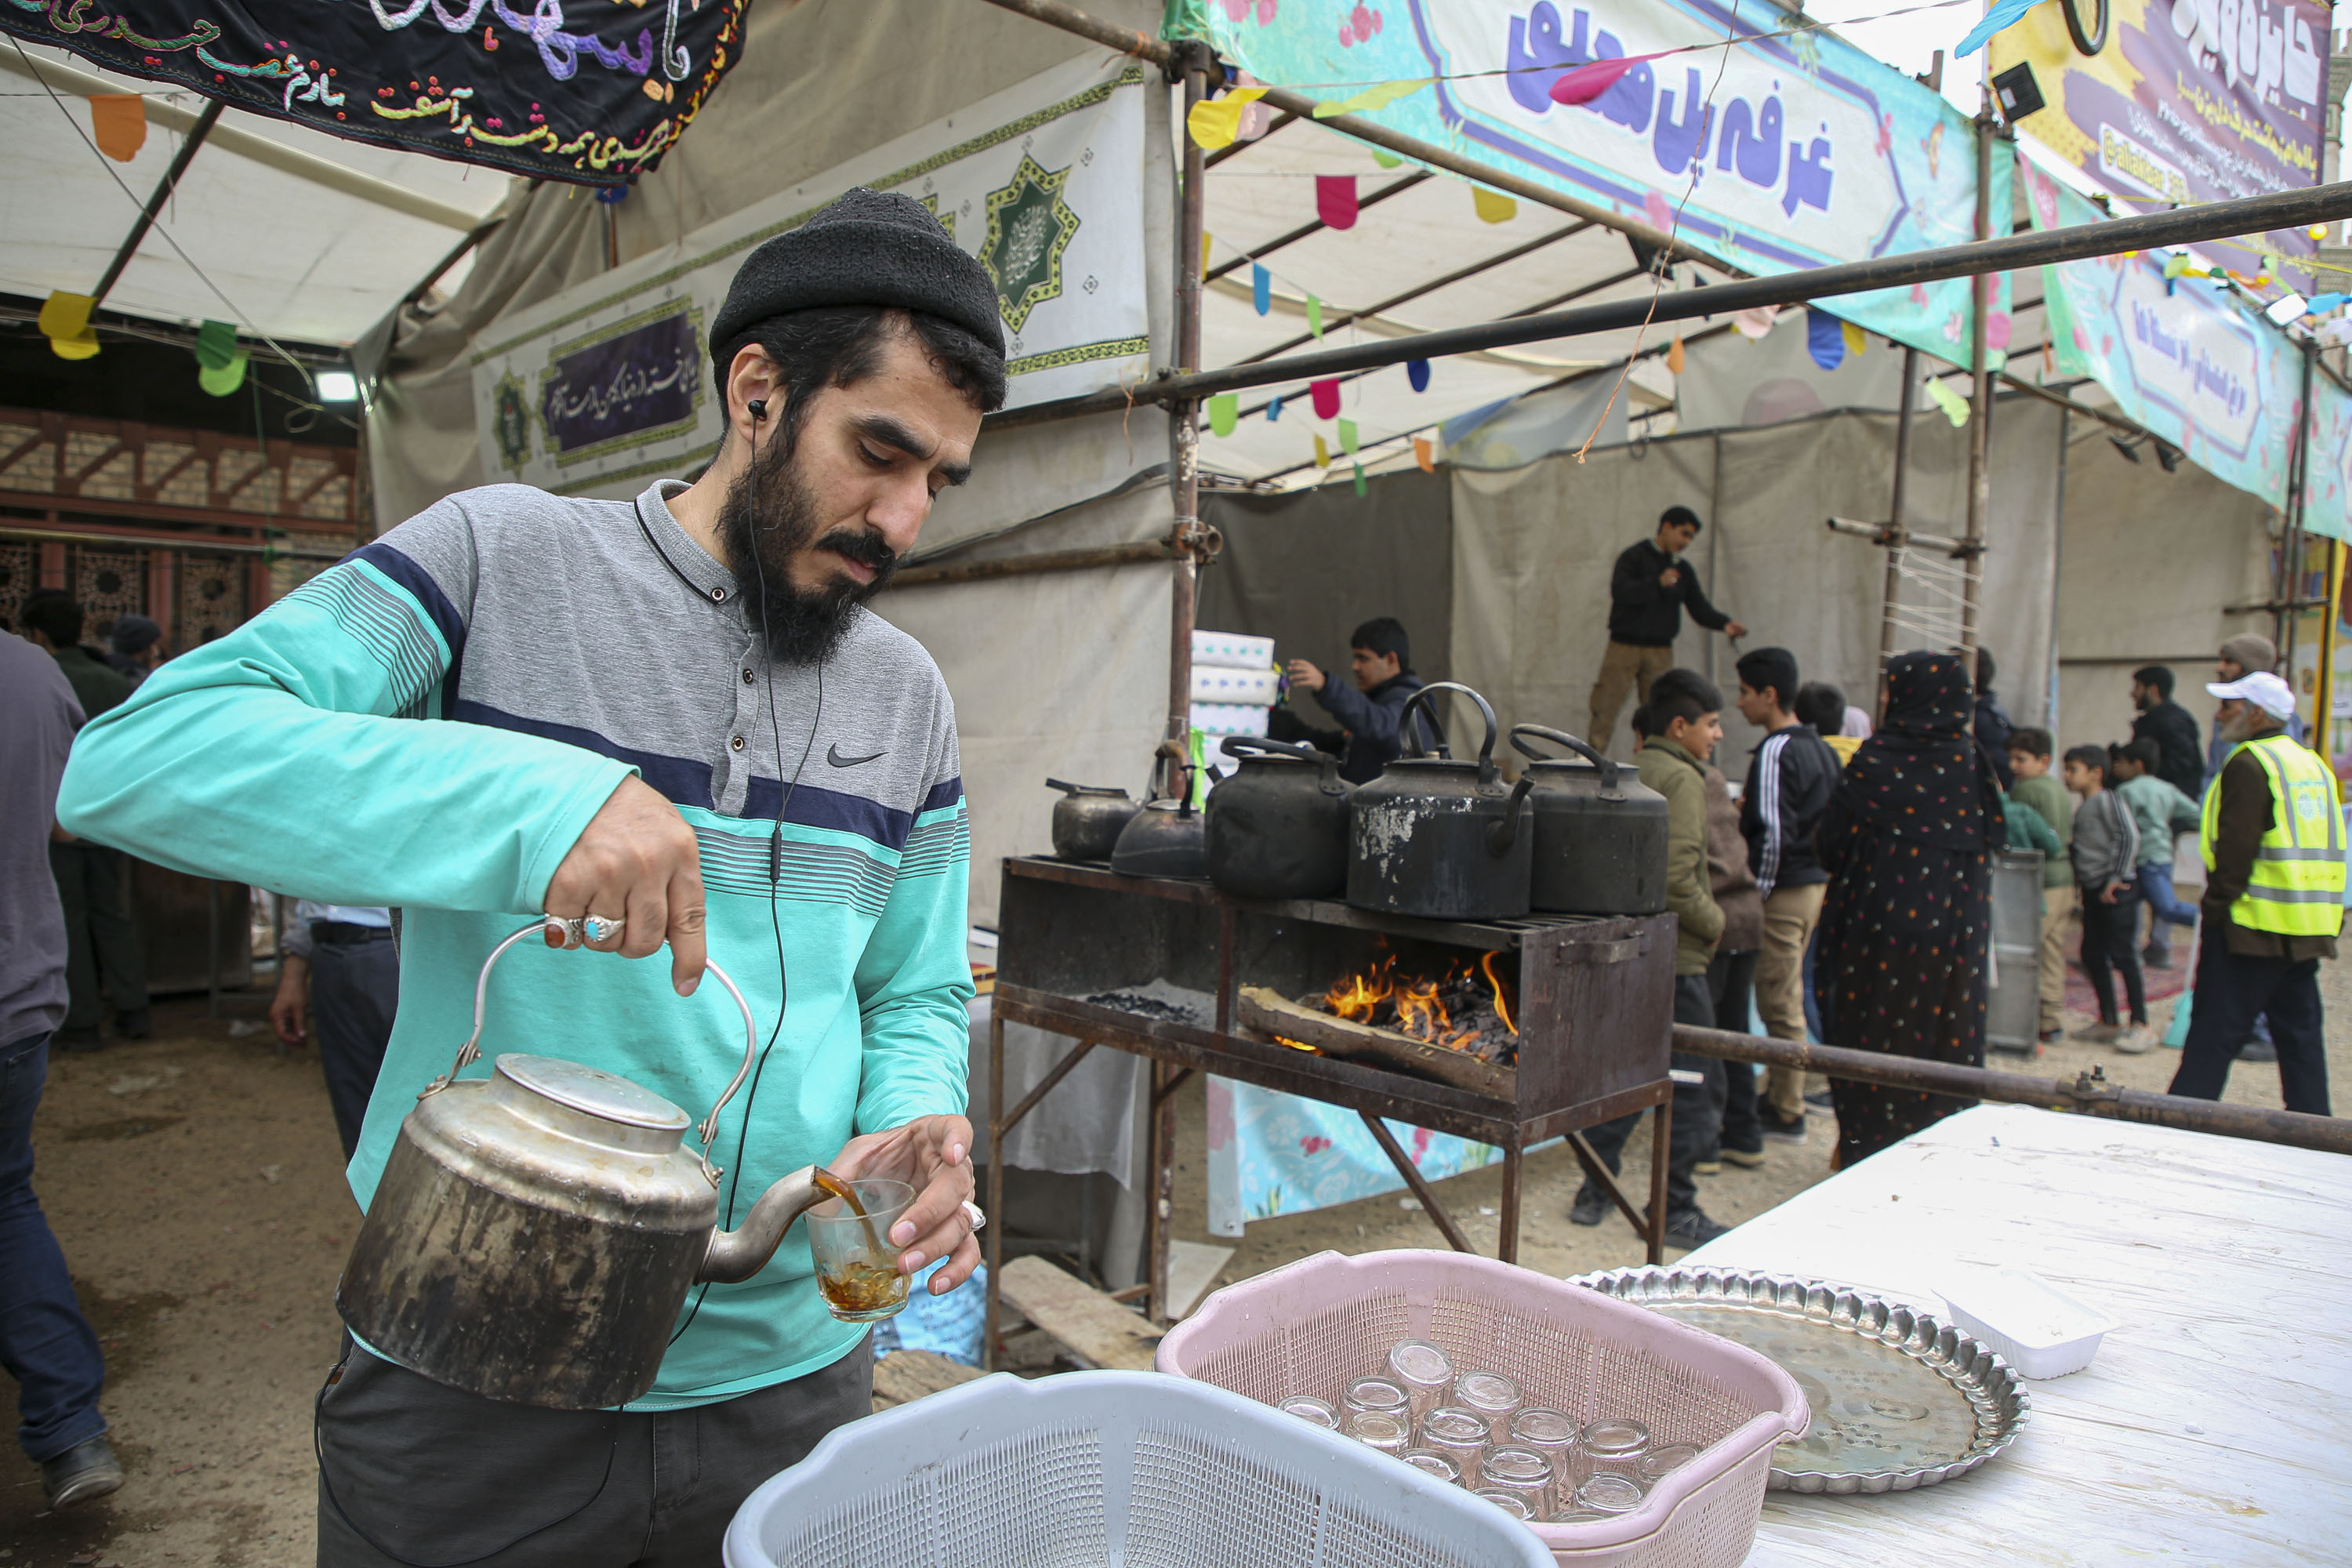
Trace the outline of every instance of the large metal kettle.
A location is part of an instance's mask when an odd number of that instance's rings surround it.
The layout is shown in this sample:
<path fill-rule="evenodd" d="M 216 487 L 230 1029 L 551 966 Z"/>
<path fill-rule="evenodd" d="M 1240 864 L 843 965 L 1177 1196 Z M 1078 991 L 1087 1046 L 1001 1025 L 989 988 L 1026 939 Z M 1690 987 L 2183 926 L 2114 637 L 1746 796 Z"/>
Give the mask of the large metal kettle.
<path fill-rule="evenodd" d="M 1203 814 L 1207 877 L 1221 889 L 1242 896 L 1276 899 L 1324 899 L 1341 892 L 1347 877 L 1349 785 L 1338 776 L 1338 758 L 1309 745 L 1238 735 L 1223 738 L 1222 751 L 1240 763 L 1235 772 L 1212 787 Z"/>
<path fill-rule="evenodd" d="M 636 1400 L 652 1387 L 678 1313 L 696 1281 L 742 1282 L 764 1267 L 800 1213 L 822 1199 L 813 1165 L 779 1179 L 732 1232 L 716 1230 L 720 1172 L 708 1153 L 720 1110 L 746 1079 L 758 1042 L 751 1011 L 739 988 L 715 962 L 707 966 L 741 1009 L 748 1046 L 742 1065 L 698 1129 L 701 1152 L 686 1148 L 687 1113 L 624 1077 L 554 1058 L 505 1053 L 488 1079 L 458 1079 L 456 1073 L 478 1058 L 490 970 L 509 949 L 535 935 L 579 946 L 581 922 L 547 918 L 514 932 L 491 952 L 478 978 L 473 1031 L 449 1071 L 420 1092 L 383 1172 L 335 1297 L 351 1332 L 383 1354 L 436 1381 L 497 1400 L 557 1409 L 604 1408 Z"/>
<path fill-rule="evenodd" d="M 1062 791 L 1065 797 L 1054 805 L 1050 835 L 1055 858 L 1066 860 L 1107 860 L 1114 850 L 1122 830 L 1141 807 L 1124 789 L 1112 786 L 1084 786 L 1048 777 L 1046 786 Z"/>
<path fill-rule="evenodd" d="M 1476 705 L 1485 721 L 1485 733 L 1475 763 L 1453 760 L 1444 745 L 1389 763 L 1380 777 L 1356 787 L 1351 801 L 1347 903 L 1376 911 L 1445 920 L 1486 920 L 1521 917 L 1528 914 L 1533 834 L 1523 809 L 1533 783 L 1523 777 L 1515 787 L 1505 784 L 1491 756 L 1498 735 L 1495 711 L 1479 693 L 1457 683 L 1438 681 L 1412 694 L 1399 715 L 1400 738 L 1414 737 L 1416 711 L 1441 690 L 1460 691 Z"/>
<path fill-rule="evenodd" d="M 1528 803 L 1535 833 L 1531 905 L 1535 910 L 1594 915 L 1651 915 L 1664 910 L 1667 865 L 1667 806 L 1664 796 L 1642 784 L 1632 769 L 1604 757 L 1585 742 L 1561 731 L 1522 723 L 1510 730 L 1511 744 L 1532 761 L 1524 775 L 1536 784 Z M 1531 736 L 1578 752 L 1577 759 L 1549 758 L 1528 743 Z"/>

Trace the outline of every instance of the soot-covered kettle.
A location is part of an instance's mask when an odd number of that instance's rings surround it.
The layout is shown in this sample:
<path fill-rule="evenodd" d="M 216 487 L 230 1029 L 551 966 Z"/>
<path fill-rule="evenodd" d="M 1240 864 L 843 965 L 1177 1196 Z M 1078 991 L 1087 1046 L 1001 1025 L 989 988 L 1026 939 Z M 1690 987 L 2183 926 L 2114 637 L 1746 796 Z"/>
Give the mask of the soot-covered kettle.
<path fill-rule="evenodd" d="M 717 1230 L 719 1173 L 708 1153 L 720 1111 L 745 1080 L 757 1048 L 756 1026 L 740 989 L 715 962 L 707 966 L 740 1008 L 748 1043 L 742 1065 L 698 1129 L 701 1152 L 685 1147 L 686 1112 L 621 1076 L 548 1056 L 500 1054 L 488 1078 L 460 1080 L 456 1073 L 478 1058 L 491 967 L 516 943 L 541 934 L 578 946 L 581 922 L 547 918 L 514 932 L 491 952 L 478 978 L 473 1030 L 448 1073 L 431 1082 L 404 1119 L 337 1289 L 337 1308 L 354 1335 L 386 1356 L 436 1381 L 497 1400 L 564 1410 L 625 1405 L 651 1389 L 686 1294 L 697 1281 L 741 1282 L 764 1268 L 793 1220 L 820 1199 L 812 1165 L 771 1185 L 735 1231 Z"/>

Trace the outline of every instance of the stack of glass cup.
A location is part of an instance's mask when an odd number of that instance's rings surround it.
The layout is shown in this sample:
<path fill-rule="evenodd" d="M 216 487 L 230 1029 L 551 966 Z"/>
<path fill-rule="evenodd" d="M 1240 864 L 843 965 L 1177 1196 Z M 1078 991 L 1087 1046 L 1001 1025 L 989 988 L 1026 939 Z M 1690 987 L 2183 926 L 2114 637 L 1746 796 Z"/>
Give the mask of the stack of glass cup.
<path fill-rule="evenodd" d="M 1562 1410 L 1529 1404 L 1517 1380 L 1497 1371 L 1459 1367 L 1438 1345 L 1407 1339 L 1391 1345 L 1383 1367 L 1348 1381 L 1336 1405 L 1318 1393 L 1286 1394 L 1276 1403 L 1286 1414 L 1346 1435 L 1485 1499 L 1528 1522 L 1582 1522 L 1633 1511 L 1657 1480 L 1698 1457 L 1692 1444 L 1657 1444 L 1645 1424 L 1626 1417 L 1606 1416 L 1580 1425 Z"/>

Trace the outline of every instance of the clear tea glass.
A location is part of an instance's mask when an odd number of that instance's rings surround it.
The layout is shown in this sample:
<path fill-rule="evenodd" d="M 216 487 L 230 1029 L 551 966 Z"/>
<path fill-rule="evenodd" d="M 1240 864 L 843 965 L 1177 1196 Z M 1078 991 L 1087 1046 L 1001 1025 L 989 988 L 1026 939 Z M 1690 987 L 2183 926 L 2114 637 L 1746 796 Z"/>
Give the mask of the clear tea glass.
<path fill-rule="evenodd" d="M 1519 1496 L 1528 1509 L 1530 1518 L 1542 1519 L 1551 1511 L 1555 1501 L 1553 1465 L 1548 1457 L 1533 1449 L 1518 1447 L 1500 1447 L 1490 1449 L 1484 1457 L 1481 1467 L 1481 1482 L 1484 1489 L 1506 1490 Z"/>
<path fill-rule="evenodd" d="M 872 1322 L 893 1316 L 904 1308 L 910 1279 L 898 1268 L 900 1251 L 889 1242 L 889 1232 L 913 1201 L 914 1192 L 909 1184 L 885 1179 L 850 1181 L 849 1187 L 865 1212 L 861 1217 L 839 1196 L 828 1197 L 807 1211 L 804 1216 L 821 1296 L 833 1317 L 845 1322 Z"/>
<path fill-rule="evenodd" d="M 1442 1349 L 1424 1341 L 1401 1341 L 1391 1347 L 1387 1357 L 1388 1376 L 1404 1388 L 1411 1403 L 1412 1417 L 1417 1424 L 1433 1410 L 1446 1403 L 1446 1394 L 1455 1373 L 1451 1360 Z"/>
<path fill-rule="evenodd" d="M 1636 1468 L 1636 1479 L 1647 1488 L 1674 1471 L 1695 1460 L 1700 1452 L 1694 1445 L 1679 1444 L 1652 1448 L 1639 1462 Z"/>
<path fill-rule="evenodd" d="M 1588 1424 L 1581 1434 L 1580 1445 L 1587 1469 L 1595 1475 L 1607 1473 L 1619 1474 L 1638 1486 L 1642 1483 L 1639 1467 L 1653 1445 L 1650 1432 L 1645 1424 L 1625 1417 L 1603 1417 Z"/>
<path fill-rule="evenodd" d="M 1462 1467 L 1455 1458 L 1439 1450 L 1423 1447 L 1406 1449 L 1398 1457 L 1405 1462 L 1441 1480 L 1455 1485 L 1463 1484 Z"/>
<path fill-rule="evenodd" d="M 1449 1406 L 1433 1411 L 1421 1425 L 1419 1445 L 1451 1456 L 1460 1468 L 1463 1486 L 1476 1486 L 1480 1462 L 1491 1441 L 1491 1425 L 1484 1413 Z"/>
<path fill-rule="evenodd" d="M 1557 1491 L 1563 1504 L 1579 1479 L 1579 1424 L 1566 1413 L 1550 1407 L 1530 1406 L 1522 1408 L 1512 1418 L 1507 1440 L 1510 1446 L 1529 1448 L 1544 1455 L 1552 1464 Z"/>
<path fill-rule="evenodd" d="M 1286 1396 L 1277 1401 L 1277 1407 L 1287 1415 L 1328 1430 L 1338 1431 L 1341 1424 L 1340 1415 L 1328 1402 L 1312 1395 L 1295 1394 Z"/>
<path fill-rule="evenodd" d="M 1475 1370 L 1462 1373 L 1456 1377 L 1449 1402 L 1453 1406 L 1477 1411 L 1487 1418 L 1492 1441 L 1499 1443 L 1508 1442 L 1511 1419 L 1525 1401 L 1517 1381 L 1492 1371 Z"/>
<path fill-rule="evenodd" d="M 1365 1375 L 1350 1380 L 1343 1392 L 1342 1409 L 1351 1412 L 1380 1412 L 1395 1414 L 1410 1426 L 1413 1419 L 1406 1388 L 1393 1379 L 1380 1375 Z"/>
<path fill-rule="evenodd" d="M 1412 1429 L 1403 1411 L 1353 1411 L 1347 1415 L 1341 1429 L 1344 1434 L 1374 1449 L 1395 1456 L 1402 1456 L 1412 1444 Z"/>
<path fill-rule="evenodd" d="M 1632 1512 L 1640 1507 L 1644 1493 L 1641 1486 L 1624 1475 L 1614 1473 L 1601 1473 L 1591 1477 L 1577 1489 L 1574 1498 L 1578 1510 L 1612 1516 Z"/>
<path fill-rule="evenodd" d="M 1514 1518 L 1528 1523 L 1536 1522 L 1539 1517 L 1529 1509 L 1524 1498 L 1514 1492 L 1502 1489 L 1482 1488 L 1475 1489 L 1474 1495 L 1497 1507 Z"/>

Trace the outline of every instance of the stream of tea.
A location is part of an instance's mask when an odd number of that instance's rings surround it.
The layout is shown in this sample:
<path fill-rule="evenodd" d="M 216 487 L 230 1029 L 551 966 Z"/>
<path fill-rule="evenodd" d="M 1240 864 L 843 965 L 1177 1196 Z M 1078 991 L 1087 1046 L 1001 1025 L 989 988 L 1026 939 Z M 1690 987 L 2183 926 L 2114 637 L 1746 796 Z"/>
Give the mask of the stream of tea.
<path fill-rule="evenodd" d="M 884 1267 L 862 1260 L 853 1260 L 834 1273 L 819 1268 L 817 1277 L 820 1291 L 834 1309 L 842 1312 L 860 1313 L 874 1312 L 904 1300 L 908 1284 L 892 1261 Z M 813 1179 L 814 1186 L 842 1200 L 860 1223 L 871 1258 L 891 1258 L 852 1184 L 818 1166 Z"/>

